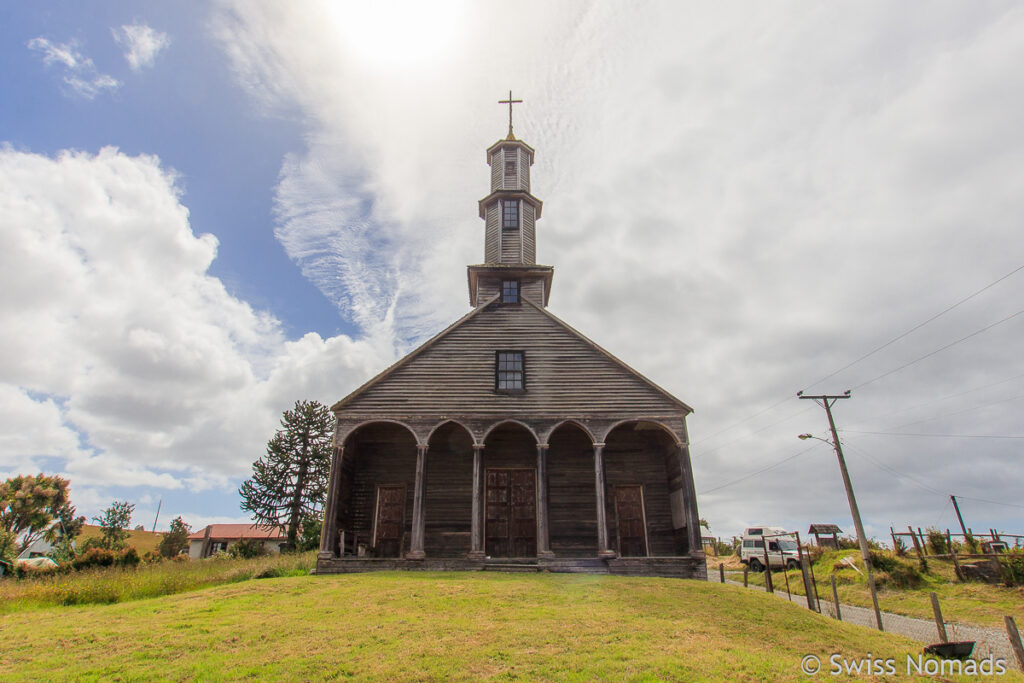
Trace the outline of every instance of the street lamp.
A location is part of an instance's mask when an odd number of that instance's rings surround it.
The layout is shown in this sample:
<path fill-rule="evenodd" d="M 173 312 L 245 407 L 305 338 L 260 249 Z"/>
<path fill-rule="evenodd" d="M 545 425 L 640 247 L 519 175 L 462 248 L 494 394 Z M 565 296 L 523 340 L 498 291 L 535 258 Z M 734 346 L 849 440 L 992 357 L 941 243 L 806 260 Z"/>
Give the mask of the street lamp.
<path fill-rule="evenodd" d="M 833 438 L 832 442 L 806 433 L 798 435 L 800 440 L 814 439 L 822 441 L 834 447 L 838 460 L 845 487 L 852 516 L 857 534 L 859 545 L 866 571 L 868 585 L 871 593 L 878 631 L 884 630 L 878 602 L 869 550 L 859 511 L 835 426 L 831 413 L 829 399 L 835 399 L 840 397 L 823 396 L 806 398 L 822 398 L 828 417 Z M 842 397 L 849 397 L 848 392 Z"/>

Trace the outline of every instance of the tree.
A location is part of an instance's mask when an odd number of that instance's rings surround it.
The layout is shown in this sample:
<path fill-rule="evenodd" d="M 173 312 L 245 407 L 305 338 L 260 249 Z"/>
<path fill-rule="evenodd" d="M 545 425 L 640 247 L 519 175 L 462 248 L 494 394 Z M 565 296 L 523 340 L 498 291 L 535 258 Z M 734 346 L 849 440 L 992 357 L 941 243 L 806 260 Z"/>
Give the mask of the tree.
<path fill-rule="evenodd" d="M 93 545 L 110 550 L 120 550 L 127 546 L 126 541 L 129 536 L 128 528 L 135 505 L 127 502 L 120 502 L 115 500 L 101 515 L 92 519 L 101 527 L 101 536 L 99 541 Z"/>
<path fill-rule="evenodd" d="M 68 481 L 58 476 L 47 476 L 41 473 L 35 476 L 21 475 L 8 479 L 0 485 L 0 529 L 19 538 L 18 553 L 22 552 L 32 543 L 43 535 L 61 509 L 68 501 Z"/>
<path fill-rule="evenodd" d="M 266 454 L 253 464 L 253 476 L 240 486 L 241 509 L 250 513 L 258 524 L 278 527 L 286 532 L 288 545 L 293 548 L 297 546 L 300 527 L 304 517 L 320 517 L 325 503 L 331 458 L 334 418 L 327 407 L 315 401 L 297 401 L 293 409 L 284 411 L 280 428 L 268 442 Z"/>
<path fill-rule="evenodd" d="M 86 516 L 76 516 L 76 508 L 68 502 L 63 505 L 56 515 L 56 521 L 44 532 L 44 538 L 54 546 L 50 554 L 51 559 L 60 562 L 67 562 L 73 559 L 75 555 L 73 543 L 80 533 L 86 520 Z"/>
<path fill-rule="evenodd" d="M 169 558 L 177 556 L 189 544 L 188 537 L 191 532 L 191 527 L 186 524 L 179 515 L 171 521 L 169 533 L 164 534 L 159 545 L 158 550 L 161 556 Z"/>

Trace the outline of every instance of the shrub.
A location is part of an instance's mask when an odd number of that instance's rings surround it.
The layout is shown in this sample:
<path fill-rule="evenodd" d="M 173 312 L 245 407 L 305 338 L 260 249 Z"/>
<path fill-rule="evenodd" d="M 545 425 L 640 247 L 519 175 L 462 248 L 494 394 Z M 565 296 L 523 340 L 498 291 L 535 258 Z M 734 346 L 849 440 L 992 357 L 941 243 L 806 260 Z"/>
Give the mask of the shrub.
<path fill-rule="evenodd" d="M 999 562 L 1004 583 L 1009 587 L 1024 585 L 1024 549 L 1013 549 L 999 556 Z"/>
<path fill-rule="evenodd" d="M 119 552 L 103 548 L 91 547 L 73 560 L 70 564 L 73 569 L 77 571 L 94 567 L 110 567 L 114 566 L 126 568 L 135 567 L 139 564 L 140 558 L 135 548 L 131 547 Z"/>
<path fill-rule="evenodd" d="M 923 575 L 927 570 L 927 564 L 923 561 L 917 562 L 899 557 L 892 553 L 875 551 L 871 551 L 870 555 L 873 567 L 879 572 L 875 582 L 881 585 L 891 584 L 899 588 L 916 588 L 923 580 Z"/>
<path fill-rule="evenodd" d="M 244 558 L 248 559 L 263 556 L 266 552 L 263 542 L 259 539 L 247 539 L 241 540 L 228 548 L 227 554 L 233 558 Z"/>
<path fill-rule="evenodd" d="M 898 556 L 906 556 L 908 548 L 905 541 L 900 536 L 894 536 L 894 553 Z"/>
<path fill-rule="evenodd" d="M 927 530 L 927 545 L 934 555 L 944 555 L 950 552 L 949 546 L 946 535 L 940 530 L 931 526 Z"/>

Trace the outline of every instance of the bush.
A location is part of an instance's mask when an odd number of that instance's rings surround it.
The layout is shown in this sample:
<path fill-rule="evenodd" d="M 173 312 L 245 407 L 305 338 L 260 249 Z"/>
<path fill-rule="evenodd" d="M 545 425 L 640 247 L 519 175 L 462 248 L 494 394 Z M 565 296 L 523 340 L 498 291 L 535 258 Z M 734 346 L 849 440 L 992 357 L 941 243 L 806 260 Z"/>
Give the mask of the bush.
<path fill-rule="evenodd" d="M 135 548 L 130 547 L 120 552 L 103 548 L 91 547 L 73 560 L 70 564 L 73 569 L 77 571 L 94 567 L 121 567 L 126 568 L 135 567 L 140 563 L 140 558 Z"/>
<path fill-rule="evenodd" d="M 924 578 L 923 574 L 927 572 L 927 565 L 923 560 L 918 562 L 899 557 L 893 553 L 886 552 L 872 551 L 870 555 L 873 567 L 879 571 L 875 581 L 880 585 L 890 584 L 899 588 L 915 588 L 920 585 Z"/>
<path fill-rule="evenodd" d="M 243 539 L 228 548 L 227 555 L 233 558 L 242 558 L 249 559 L 259 557 L 267 554 L 262 540 L 258 539 Z"/>
<path fill-rule="evenodd" d="M 932 552 L 932 554 L 941 555 L 949 554 L 950 550 L 945 533 L 938 529 L 930 526 L 926 531 L 927 535 L 927 546 Z"/>
<path fill-rule="evenodd" d="M 1024 586 L 1024 549 L 1014 549 L 1006 552 L 999 556 L 999 562 L 1004 583 L 1009 587 L 1018 586 Z"/>

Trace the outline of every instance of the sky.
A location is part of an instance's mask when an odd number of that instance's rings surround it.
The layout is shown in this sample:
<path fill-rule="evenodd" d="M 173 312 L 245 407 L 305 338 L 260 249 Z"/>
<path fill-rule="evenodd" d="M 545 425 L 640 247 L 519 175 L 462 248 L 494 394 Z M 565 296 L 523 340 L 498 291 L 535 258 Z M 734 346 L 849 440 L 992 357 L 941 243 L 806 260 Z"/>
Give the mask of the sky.
<path fill-rule="evenodd" d="M 43 471 L 67 476 L 78 512 L 92 517 L 116 499 L 136 503 L 133 523 L 163 529 L 178 514 L 193 526 L 247 520 L 236 493 L 287 408 L 302 398 L 331 404 L 469 310 L 464 265 L 483 261 L 483 228 L 475 203 L 490 190 L 484 150 L 506 133 L 508 91 L 525 101 L 515 110 L 515 134 L 537 150 L 531 186 L 546 207 L 538 228 L 538 262 L 556 267 L 549 309 L 696 410 L 688 422 L 700 513 L 716 536 L 732 536 L 751 523 L 805 530 L 811 522 L 853 527 L 823 408 L 796 394 L 852 394 L 832 407 L 868 536 L 887 539 L 890 526 L 957 528 L 949 496 L 955 493 L 969 528 L 1024 533 L 1021 411 L 1024 407 L 1024 191 L 1024 8 L 1013 2 L 876 2 L 604 3 L 352 2 L 8 2 L 0 15 L 0 477 Z"/>

